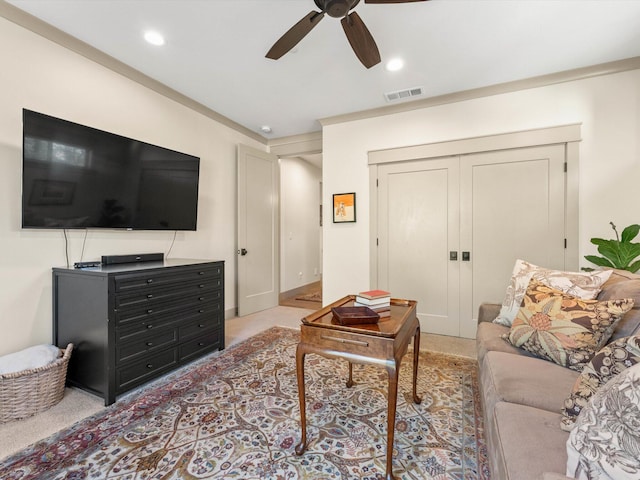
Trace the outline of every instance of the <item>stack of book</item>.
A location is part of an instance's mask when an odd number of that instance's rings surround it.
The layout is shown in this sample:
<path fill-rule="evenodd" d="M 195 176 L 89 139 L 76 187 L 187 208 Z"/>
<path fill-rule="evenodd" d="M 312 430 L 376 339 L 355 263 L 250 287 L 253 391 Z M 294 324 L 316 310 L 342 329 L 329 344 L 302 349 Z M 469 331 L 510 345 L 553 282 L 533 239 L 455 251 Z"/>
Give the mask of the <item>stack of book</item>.
<path fill-rule="evenodd" d="M 389 292 L 382 290 L 371 290 L 369 291 L 361 292 L 356 295 L 354 306 L 362 306 L 367 307 L 377 313 L 381 317 L 390 317 L 390 303 L 391 297 Z"/>

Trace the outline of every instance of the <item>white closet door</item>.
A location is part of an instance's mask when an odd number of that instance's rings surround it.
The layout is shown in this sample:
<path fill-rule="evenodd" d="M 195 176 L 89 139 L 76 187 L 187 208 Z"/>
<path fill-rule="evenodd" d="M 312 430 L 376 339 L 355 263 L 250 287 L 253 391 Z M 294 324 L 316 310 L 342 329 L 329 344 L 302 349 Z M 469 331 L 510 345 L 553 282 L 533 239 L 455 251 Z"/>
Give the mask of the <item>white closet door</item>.
<path fill-rule="evenodd" d="M 561 269 L 565 267 L 565 175 L 564 171 L 565 155 L 565 145 L 547 146 L 507 150 L 462 156 L 460 162 L 460 237 L 461 251 L 469 252 L 470 261 L 461 261 L 461 324 L 460 336 L 474 338 L 478 307 L 482 301 L 501 302 L 516 258 L 522 258 L 539 265 Z"/>
<path fill-rule="evenodd" d="M 378 171 L 378 260 L 378 288 L 389 290 L 393 297 L 417 300 L 417 314 L 423 331 L 455 336 L 459 335 L 459 267 L 457 262 L 449 260 L 449 251 L 458 251 L 459 225 L 459 173 L 457 156 L 439 159 L 382 165 Z"/>

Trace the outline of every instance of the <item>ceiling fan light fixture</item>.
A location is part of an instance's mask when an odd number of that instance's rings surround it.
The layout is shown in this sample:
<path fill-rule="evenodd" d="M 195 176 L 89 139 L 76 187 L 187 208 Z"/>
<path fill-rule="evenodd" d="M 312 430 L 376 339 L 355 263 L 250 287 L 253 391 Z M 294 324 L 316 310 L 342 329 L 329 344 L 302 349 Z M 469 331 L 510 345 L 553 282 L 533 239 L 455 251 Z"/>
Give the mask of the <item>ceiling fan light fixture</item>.
<path fill-rule="evenodd" d="M 149 30 L 144 33 L 144 39 L 149 43 L 156 46 L 161 46 L 165 44 L 166 43 L 165 39 L 163 35 L 156 31 Z"/>
<path fill-rule="evenodd" d="M 390 72 L 395 72 L 400 70 L 405 67 L 404 66 L 404 62 L 402 58 L 397 57 L 390 59 L 387 63 L 386 62 L 385 69 Z"/>

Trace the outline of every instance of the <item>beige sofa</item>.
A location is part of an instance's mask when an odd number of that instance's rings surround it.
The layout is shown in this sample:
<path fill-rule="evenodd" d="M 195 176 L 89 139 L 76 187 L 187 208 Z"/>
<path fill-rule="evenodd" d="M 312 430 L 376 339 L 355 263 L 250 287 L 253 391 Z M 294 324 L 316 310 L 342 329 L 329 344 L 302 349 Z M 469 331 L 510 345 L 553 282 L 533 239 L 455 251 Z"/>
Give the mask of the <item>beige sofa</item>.
<path fill-rule="evenodd" d="M 491 322 L 499 314 L 500 304 L 484 304 L 480 307 L 476 340 L 480 378 L 480 384 L 485 420 L 485 433 L 492 480 L 566 480 L 567 453 L 566 444 L 570 434 L 560 429 L 561 411 L 565 400 L 569 395 L 579 373 L 551 362 L 536 358 L 527 353 L 508 344 L 500 335 L 508 332 L 510 328 Z M 634 308 L 626 314 L 618 324 L 610 341 L 623 337 L 640 334 L 640 276 L 615 269 L 597 298 L 601 300 L 631 298 L 635 300 Z"/>

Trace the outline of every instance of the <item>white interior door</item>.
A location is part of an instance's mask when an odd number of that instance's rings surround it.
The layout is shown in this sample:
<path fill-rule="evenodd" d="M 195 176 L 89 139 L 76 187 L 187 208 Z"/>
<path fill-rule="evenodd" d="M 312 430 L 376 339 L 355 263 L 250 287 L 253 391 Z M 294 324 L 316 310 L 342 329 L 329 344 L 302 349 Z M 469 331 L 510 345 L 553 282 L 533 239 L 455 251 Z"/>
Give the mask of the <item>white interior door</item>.
<path fill-rule="evenodd" d="M 238 315 L 242 316 L 278 305 L 279 283 L 279 179 L 278 158 L 274 155 L 239 144 L 237 161 L 238 173 L 238 251 L 237 260 L 238 282 Z"/>
<path fill-rule="evenodd" d="M 469 253 L 469 260 L 460 261 L 461 277 L 461 336 L 474 337 L 478 307 L 483 300 L 501 303 L 516 259 L 521 258 L 544 267 L 565 269 L 565 145 L 551 145 L 547 146 L 506 150 L 462 156 L 460 160 L 460 177 L 461 215 L 460 219 L 461 251 Z"/>
<path fill-rule="evenodd" d="M 457 252 L 459 244 L 459 163 L 457 157 L 382 165 L 378 171 L 378 287 L 390 291 L 393 297 L 417 300 L 417 315 L 423 331 L 448 335 L 459 335 L 459 268 L 457 262 L 449 260 L 449 251 Z"/>

